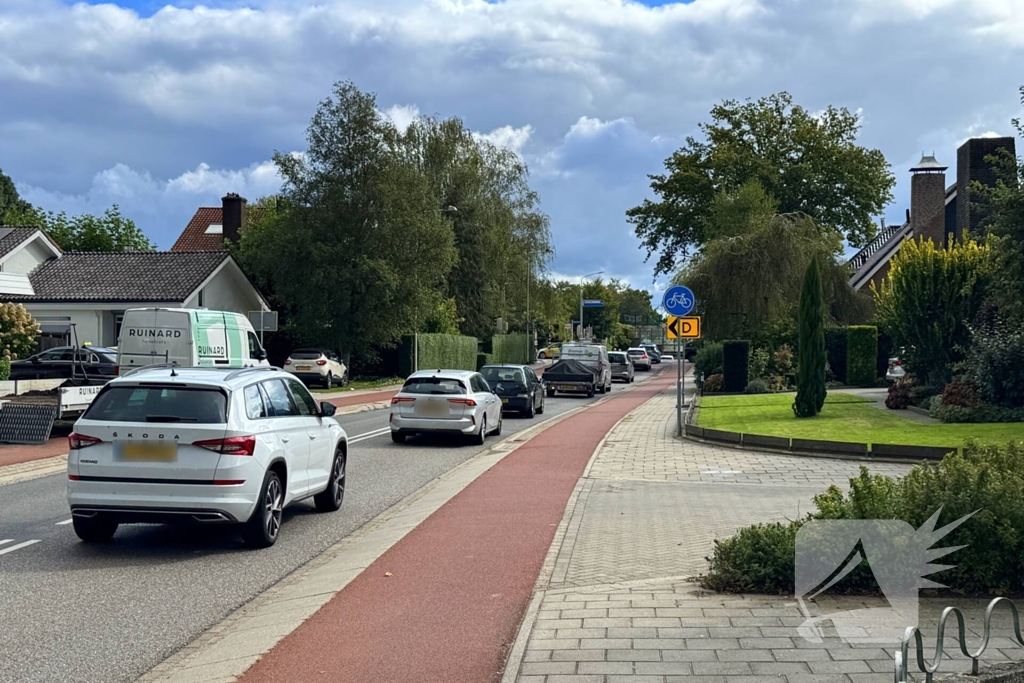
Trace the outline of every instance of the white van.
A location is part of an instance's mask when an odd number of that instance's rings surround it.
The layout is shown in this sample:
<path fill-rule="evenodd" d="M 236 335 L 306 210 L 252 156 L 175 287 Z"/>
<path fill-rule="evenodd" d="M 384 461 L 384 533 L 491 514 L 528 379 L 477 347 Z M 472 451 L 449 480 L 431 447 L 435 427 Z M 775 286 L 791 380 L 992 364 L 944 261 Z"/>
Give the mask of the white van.
<path fill-rule="evenodd" d="M 139 367 L 161 363 L 168 363 L 184 367 L 243 367 L 270 364 L 252 325 L 246 316 L 233 312 L 176 308 L 144 308 L 127 310 L 124 314 L 119 340 L 117 361 L 121 373 Z"/>
<path fill-rule="evenodd" d="M 599 344 L 592 344 L 576 342 L 562 344 L 561 360 L 573 359 L 596 369 L 598 374 L 598 384 L 597 391 L 602 394 L 611 391 L 612 385 L 611 367 L 606 346 Z"/>

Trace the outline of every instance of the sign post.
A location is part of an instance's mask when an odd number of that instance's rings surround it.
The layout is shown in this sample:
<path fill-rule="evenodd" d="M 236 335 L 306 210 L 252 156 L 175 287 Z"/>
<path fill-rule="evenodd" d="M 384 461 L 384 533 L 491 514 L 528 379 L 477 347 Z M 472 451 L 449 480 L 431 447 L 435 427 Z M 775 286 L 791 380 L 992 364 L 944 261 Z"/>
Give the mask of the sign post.
<path fill-rule="evenodd" d="M 670 339 L 674 338 L 678 340 L 682 338 L 673 328 L 673 323 L 681 317 L 689 314 L 695 306 L 695 297 L 692 291 L 686 286 L 676 285 L 667 289 L 663 298 L 663 305 L 670 316 L 677 316 L 670 319 L 667 326 L 667 332 Z M 677 344 L 677 353 L 681 354 L 677 361 L 677 404 L 676 408 L 677 420 L 677 426 L 676 435 L 681 437 L 683 433 L 682 411 L 685 394 L 685 376 L 684 372 L 685 360 L 685 344 Z"/>
<path fill-rule="evenodd" d="M 275 311 L 250 311 L 248 314 L 249 321 L 259 333 L 260 345 L 264 347 L 264 331 L 274 332 L 278 331 L 278 313 Z"/>
<path fill-rule="evenodd" d="M 671 316 L 666 325 L 666 331 L 669 338 L 677 340 L 677 350 L 680 354 L 677 365 L 677 435 L 681 436 L 683 428 L 682 417 L 683 400 L 685 396 L 685 370 L 682 366 L 685 362 L 686 339 L 699 339 L 701 335 L 701 317 L 677 317 Z"/>

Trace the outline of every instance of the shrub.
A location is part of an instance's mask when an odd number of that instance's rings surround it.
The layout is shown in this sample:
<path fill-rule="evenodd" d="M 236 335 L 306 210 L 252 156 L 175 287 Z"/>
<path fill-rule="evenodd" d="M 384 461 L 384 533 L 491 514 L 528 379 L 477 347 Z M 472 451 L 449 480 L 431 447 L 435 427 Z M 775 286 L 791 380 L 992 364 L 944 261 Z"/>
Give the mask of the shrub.
<path fill-rule="evenodd" d="M 804 277 L 798 309 L 798 330 L 797 395 L 792 407 L 796 416 L 802 418 L 812 417 L 820 413 L 826 399 L 825 374 L 826 357 L 825 349 L 823 293 L 820 264 L 818 258 L 813 258 L 808 266 Z"/>
<path fill-rule="evenodd" d="M 872 326 L 854 326 L 848 328 L 847 339 L 846 372 L 846 383 L 851 386 L 870 387 L 874 385 L 876 377 L 876 365 L 878 349 L 878 341 L 877 328 Z"/>
<path fill-rule="evenodd" d="M 32 318 L 23 304 L 3 303 L 0 307 L 0 356 L 9 359 L 15 359 L 29 356 L 35 348 L 37 338 L 40 332 L 40 324 Z"/>
<path fill-rule="evenodd" d="M 708 376 L 704 381 L 703 386 L 703 392 L 706 393 L 722 392 L 724 381 L 724 377 L 721 373 Z"/>
<path fill-rule="evenodd" d="M 495 362 L 493 360 L 493 355 L 488 353 L 477 353 L 477 371 L 481 370 L 485 365 L 489 365 Z"/>
<path fill-rule="evenodd" d="M 750 381 L 764 377 L 770 361 L 770 354 L 765 348 L 756 348 L 750 354 L 748 370 L 748 379 Z"/>
<path fill-rule="evenodd" d="M 975 408 L 980 406 L 980 401 L 978 400 L 976 388 L 972 383 L 955 381 L 946 385 L 941 395 L 941 405 L 958 406 L 969 408 Z"/>
<path fill-rule="evenodd" d="M 731 538 L 716 542 L 708 573 L 701 581 L 707 587 L 719 591 L 793 593 L 796 533 L 808 519 L 899 519 L 918 530 L 939 510 L 936 529 L 976 513 L 933 545 L 945 548 L 964 546 L 938 563 L 953 565 L 928 577 L 966 595 L 1011 594 L 1024 591 L 1024 574 L 1020 567 L 1024 549 L 1024 487 L 1024 443 L 1013 443 L 1001 447 L 970 443 L 961 455 L 949 454 L 939 463 L 915 466 L 906 476 L 896 479 L 871 474 L 863 466 L 858 477 L 852 479 L 846 495 L 835 485 L 813 499 L 817 510 L 804 520 L 744 528 Z M 841 591 L 852 593 L 877 593 L 877 583 L 867 565 L 861 565 L 842 580 Z M 921 562 L 921 557 L 907 557 L 901 547 L 904 561 Z"/>
<path fill-rule="evenodd" d="M 928 410 L 930 416 L 935 419 L 939 419 L 939 409 L 941 408 L 943 400 L 942 395 L 938 395 L 931 397 L 924 407 Z"/>
<path fill-rule="evenodd" d="M 697 352 L 694 361 L 694 370 L 696 375 L 701 377 L 708 378 L 712 375 L 723 373 L 723 344 L 716 342 L 704 344 Z"/>
<path fill-rule="evenodd" d="M 958 370 L 977 386 L 979 397 L 987 403 L 1009 407 L 1024 406 L 1024 329 L 1000 322 L 973 332 L 971 345 L 964 361 L 958 366 Z"/>
<path fill-rule="evenodd" d="M 10 379 L 11 369 L 11 361 L 5 358 L 0 358 L 0 381 L 7 381 Z"/>
<path fill-rule="evenodd" d="M 909 404 L 918 407 L 922 407 L 929 402 L 932 397 L 936 395 L 940 395 L 942 392 L 941 388 L 917 384 L 913 384 L 909 391 Z"/>
<path fill-rule="evenodd" d="M 847 327 L 833 327 L 825 329 L 826 354 L 828 365 L 832 371 L 834 380 L 846 383 L 846 377 L 848 346 Z"/>
<path fill-rule="evenodd" d="M 495 335 L 492 339 L 492 353 L 495 363 L 510 364 L 530 364 L 534 362 L 531 351 L 531 340 L 529 334 L 505 334 L 503 335 Z"/>
<path fill-rule="evenodd" d="M 784 378 L 788 377 L 794 372 L 793 360 L 794 354 L 792 345 L 784 344 L 777 349 L 773 355 L 773 364 L 776 374 Z"/>
<path fill-rule="evenodd" d="M 724 391 L 731 393 L 737 393 L 742 392 L 748 381 L 749 371 L 749 341 L 734 341 L 723 342 L 723 359 Z"/>
<path fill-rule="evenodd" d="M 981 405 L 974 407 L 968 407 L 942 404 L 937 407 L 935 417 L 946 423 L 999 423 L 1024 422 L 1024 407 L 1012 408 L 989 405 Z"/>
<path fill-rule="evenodd" d="M 910 391 L 913 384 L 911 380 L 901 379 L 890 385 L 885 403 L 887 408 L 895 410 L 905 410 L 910 403 Z"/>
<path fill-rule="evenodd" d="M 769 388 L 764 379 L 758 378 L 750 381 L 742 392 L 746 394 L 765 394 L 770 392 Z"/>

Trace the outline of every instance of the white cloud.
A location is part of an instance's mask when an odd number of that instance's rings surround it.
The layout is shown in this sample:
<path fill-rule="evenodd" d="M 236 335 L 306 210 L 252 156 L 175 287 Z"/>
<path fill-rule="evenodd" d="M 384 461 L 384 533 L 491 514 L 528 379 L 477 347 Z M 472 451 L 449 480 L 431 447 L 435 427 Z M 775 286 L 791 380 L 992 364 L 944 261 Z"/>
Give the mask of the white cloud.
<path fill-rule="evenodd" d="M 308 120 L 335 80 L 346 77 L 378 95 L 378 105 L 401 127 L 421 112 L 461 118 L 484 138 L 514 150 L 529 161 L 559 248 L 554 267 L 569 273 L 603 268 L 645 282 L 650 274 L 622 212 L 649 195 L 647 174 L 661 172 L 663 161 L 721 99 L 755 97 L 786 89 L 809 111 L 844 105 L 862 115 L 862 143 L 884 150 L 900 180 L 892 216 L 901 216 L 909 198 L 906 170 L 924 147 L 952 165 L 957 143 L 966 136 L 1009 131 L 1008 119 L 1020 113 L 1018 64 L 1024 59 L 1024 3 L 1019 0 L 698 0 L 650 8 L 632 0 L 247 0 L 205 0 L 205 7 L 165 7 L 149 17 L 108 5 L 67 4 L 58 0 L 0 0 L 0 165 L 34 199 L 51 208 L 101 209 L 115 199 L 164 245 L 200 203 L 216 204 L 222 191 L 235 190 L 253 199 L 277 183 L 266 161 L 275 150 L 302 149 Z"/>

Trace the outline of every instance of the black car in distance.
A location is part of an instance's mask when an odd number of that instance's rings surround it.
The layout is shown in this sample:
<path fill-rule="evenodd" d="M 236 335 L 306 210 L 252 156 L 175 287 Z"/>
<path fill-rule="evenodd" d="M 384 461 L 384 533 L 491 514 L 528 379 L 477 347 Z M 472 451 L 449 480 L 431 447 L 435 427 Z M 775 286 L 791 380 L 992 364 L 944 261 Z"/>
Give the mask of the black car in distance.
<path fill-rule="evenodd" d="M 516 411 L 529 418 L 544 412 L 545 403 L 544 384 L 537 376 L 533 368 L 527 365 L 502 364 L 504 365 L 486 365 L 481 368 L 481 373 L 495 394 L 501 399 L 503 411 Z"/>

